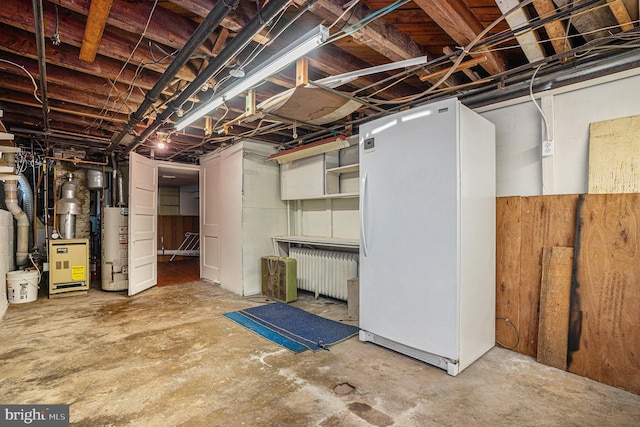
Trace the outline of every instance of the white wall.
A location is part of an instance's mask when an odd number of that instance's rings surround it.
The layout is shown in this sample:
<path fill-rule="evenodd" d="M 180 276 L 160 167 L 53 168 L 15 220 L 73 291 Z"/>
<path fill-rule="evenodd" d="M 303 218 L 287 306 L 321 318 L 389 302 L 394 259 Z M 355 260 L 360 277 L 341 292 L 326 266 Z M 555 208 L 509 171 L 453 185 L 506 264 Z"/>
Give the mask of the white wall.
<path fill-rule="evenodd" d="M 535 94 L 536 99 L 542 96 L 552 97 L 553 116 L 547 116 L 551 122 L 555 151 L 553 156 L 543 159 L 541 155 L 541 146 L 543 135 L 542 118 L 530 99 L 526 97 L 506 103 L 476 109 L 496 125 L 496 155 L 497 177 L 496 188 L 498 196 L 557 194 L 571 194 L 588 193 L 588 183 L 589 123 L 640 114 L 640 70 L 635 70 L 551 91 Z"/>
<path fill-rule="evenodd" d="M 6 243 L 0 245 L 0 320 L 2 319 L 7 310 L 8 306 L 6 282 L 6 272 L 14 270 L 14 254 L 15 254 L 13 246 L 14 236 L 13 215 L 9 212 L 4 210 L 0 210 L 0 236 L 4 239 Z"/>

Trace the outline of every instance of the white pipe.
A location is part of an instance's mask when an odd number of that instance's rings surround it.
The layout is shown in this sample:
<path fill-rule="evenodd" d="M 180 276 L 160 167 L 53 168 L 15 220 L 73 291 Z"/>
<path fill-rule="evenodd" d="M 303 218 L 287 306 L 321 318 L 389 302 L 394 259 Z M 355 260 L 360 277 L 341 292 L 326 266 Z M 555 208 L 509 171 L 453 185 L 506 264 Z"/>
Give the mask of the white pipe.
<path fill-rule="evenodd" d="M 5 203 L 9 212 L 11 212 L 17 221 L 17 237 L 16 260 L 17 267 L 23 267 L 26 263 L 28 255 L 28 244 L 30 223 L 28 217 L 21 209 L 18 204 L 17 191 L 17 182 L 13 181 L 7 180 L 4 187 L 5 191 Z"/>

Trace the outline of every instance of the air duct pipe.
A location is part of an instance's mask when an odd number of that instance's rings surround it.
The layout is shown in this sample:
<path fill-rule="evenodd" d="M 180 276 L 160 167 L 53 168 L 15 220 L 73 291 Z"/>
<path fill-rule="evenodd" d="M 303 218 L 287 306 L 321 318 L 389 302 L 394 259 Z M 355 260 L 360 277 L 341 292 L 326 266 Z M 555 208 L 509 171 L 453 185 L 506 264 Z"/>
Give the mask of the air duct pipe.
<path fill-rule="evenodd" d="M 30 185 L 27 180 L 24 174 L 18 175 L 19 179 L 20 189 L 22 192 L 22 203 L 23 209 L 27 215 L 30 222 L 33 222 L 34 211 L 33 204 L 34 199 L 33 192 Z"/>
<path fill-rule="evenodd" d="M 69 174 L 65 177 L 69 180 L 62 185 L 62 197 L 57 201 L 56 206 L 58 225 L 58 231 L 62 239 L 75 239 L 76 216 L 82 214 L 82 207 L 80 201 L 75 197 L 76 189 L 76 185 L 72 182 L 73 178 L 73 174 Z"/>
<path fill-rule="evenodd" d="M 117 180 L 117 188 L 118 192 L 117 203 L 116 207 L 121 207 L 125 205 L 124 198 L 124 194 L 123 177 L 122 173 L 118 171 Z"/>
<path fill-rule="evenodd" d="M 16 263 L 18 267 L 23 267 L 26 263 L 28 255 L 28 246 L 30 222 L 27 216 L 18 205 L 17 188 L 17 182 L 18 176 L 16 176 L 16 180 L 6 180 L 4 185 L 5 195 L 5 201 L 8 211 L 12 213 L 17 222 L 17 236 L 16 259 Z"/>

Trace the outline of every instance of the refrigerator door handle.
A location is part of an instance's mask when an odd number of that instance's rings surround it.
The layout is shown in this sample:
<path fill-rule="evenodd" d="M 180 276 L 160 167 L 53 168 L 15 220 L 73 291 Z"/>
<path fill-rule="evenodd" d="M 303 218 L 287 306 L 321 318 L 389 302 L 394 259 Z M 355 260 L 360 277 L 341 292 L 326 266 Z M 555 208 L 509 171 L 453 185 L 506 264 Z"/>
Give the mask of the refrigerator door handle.
<path fill-rule="evenodd" d="M 365 213 L 366 209 L 366 205 L 367 199 L 366 200 L 367 188 L 367 171 L 365 171 L 362 181 L 362 193 L 361 197 L 362 207 L 360 210 L 360 237 L 362 245 L 361 245 L 364 257 L 368 256 L 368 253 L 366 239 Z"/>

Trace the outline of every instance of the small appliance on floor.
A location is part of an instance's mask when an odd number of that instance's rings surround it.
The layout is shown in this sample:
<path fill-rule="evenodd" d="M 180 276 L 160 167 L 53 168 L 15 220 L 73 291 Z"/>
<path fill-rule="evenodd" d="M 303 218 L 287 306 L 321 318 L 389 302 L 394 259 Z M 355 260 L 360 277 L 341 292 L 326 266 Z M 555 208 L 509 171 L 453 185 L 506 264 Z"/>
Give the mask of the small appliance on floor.
<path fill-rule="evenodd" d="M 272 298 L 289 303 L 297 300 L 297 263 L 295 259 L 275 256 L 264 256 L 261 260 L 262 286 L 262 295 Z"/>

